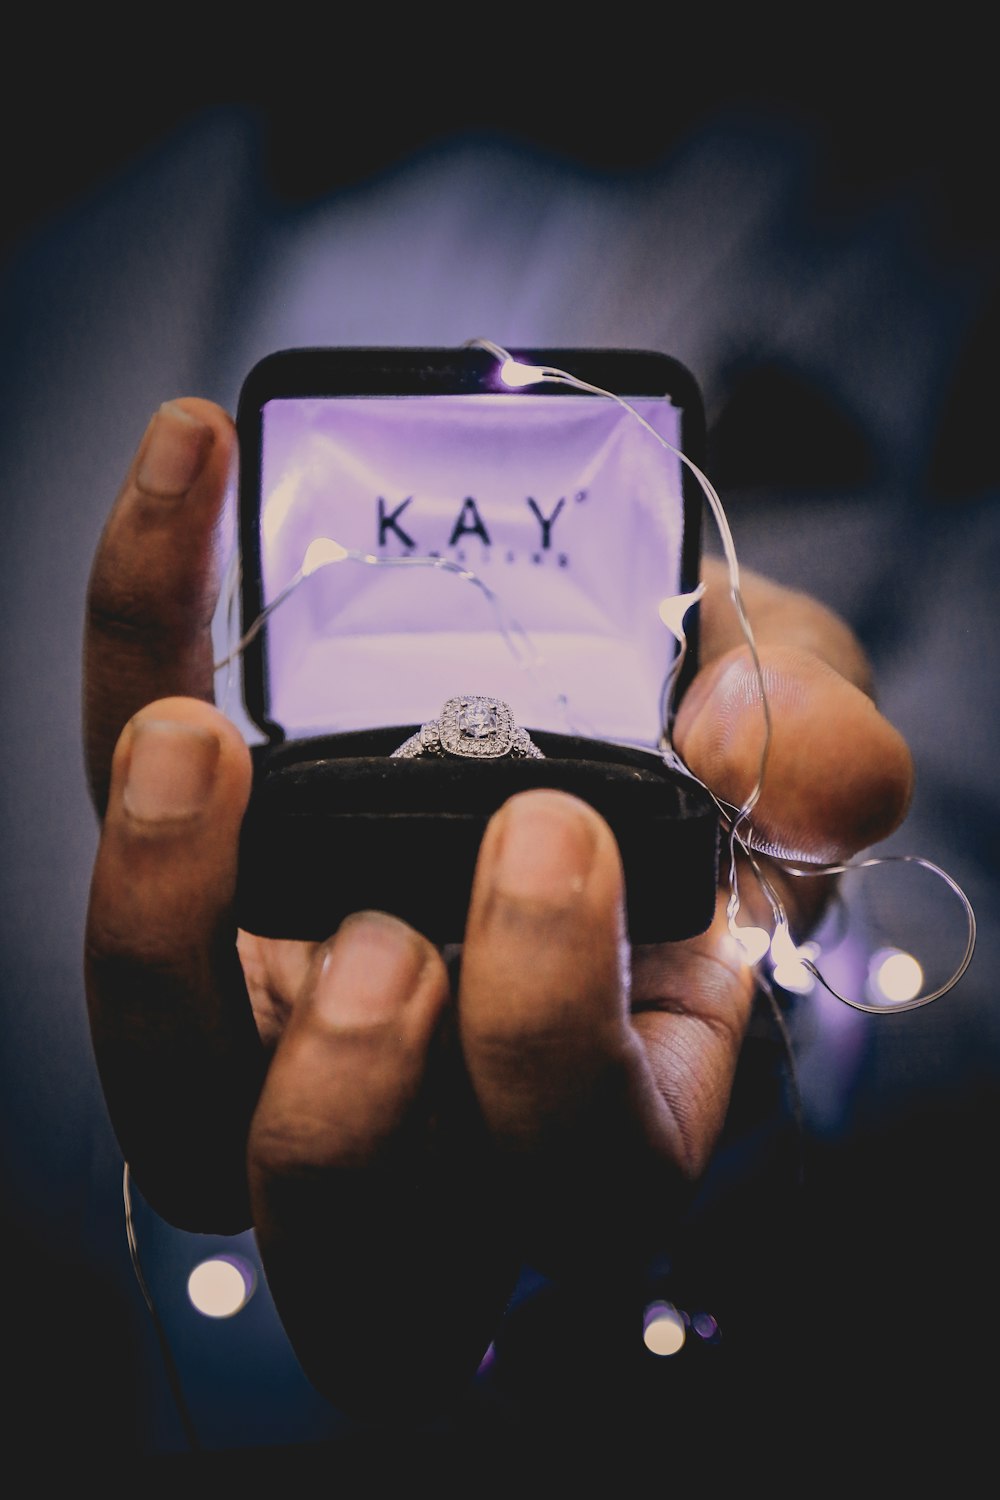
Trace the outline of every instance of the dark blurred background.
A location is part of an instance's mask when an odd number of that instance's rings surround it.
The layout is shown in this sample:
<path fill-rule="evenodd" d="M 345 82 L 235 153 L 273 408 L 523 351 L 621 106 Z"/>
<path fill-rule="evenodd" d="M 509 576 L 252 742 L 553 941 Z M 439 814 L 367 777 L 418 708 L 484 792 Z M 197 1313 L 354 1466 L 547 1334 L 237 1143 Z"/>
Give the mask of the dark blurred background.
<path fill-rule="evenodd" d="M 998 823 L 995 767 L 998 534 L 995 430 L 998 236 L 991 40 L 973 14 L 950 9 L 927 35 L 868 13 L 658 19 L 611 40 L 571 32 L 542 46 L 523 12 L 469 23 L 271 19 L 162 18 L 138 46 L 93 17 L 51 30 L 23 20 L 0 113 L 5 146 L 0 224 L 3 472 L 4 947 L 3 1164 L 11 1439 L 31 1452 L 57 1445 L 111 1467 L 184 1455 L 185 1437 L 124 1245 L 119 1162 L 90 1058 L 80 976 L 80 939 L 95 832 L 80 763 L 78 658 L 86 573 L 104 516 L 151 410 L 174 394 L 207 394 L 233 408 L 243 373 L 268 349 L 295 343 L 450 343 L 478 335 L 514 344 L 627 344 L 661 348 L 687 362 L 706 393 L 710 473 L 726 499 L 743 561 L 824 599 L 848 618 L 873 658 L 883 708 L 911 739 L 919 776 L 913 813 L 889 850 L 926 855 L 960 879 L 980 915 L 980 950 L 961 984 L 933 1007 L 870 1019 L 817 992 L 793 1003 L 810 1167 L 813 1260 L 796 1275 L 778 1262 L 783 1190 L 740 1191 L 718 1237 L 746 1257 L 735 1271 L 715 1245 L 704 1264 L 757 1307 L 747 1326 L 764 1335 L 802 1323 L 814 1378 L 834 1329 L 854 1322 L 822 1400 L 849 1378 L 865 1418 L 891 1395 L 894 1412 L 949 1400 L 963 1452 L 981 1388 L 971 1369 L 997 1338 L 995 1283 L 987 1252 L 995 1167 L 1000 1031 L 995 995 Z M 255 1249 L 178 1234 L 137 1205 L 139 1237 L 203 1443 L 216 1455 L 280 1456 L 327 1445 L 346 1456 L 358 1433 L 308 1389 L 260 1286 L 244 1312 L 222 1324 L 197 1317 L 183 1293 L 189 1268 L 213 1250 Z M 849 904 L 860 946 L 842 962 L 855 979 L 884 928 L 946 971 L 962 952 L 962 913 L 942 883 Z M 591 1342 L 589 1370 L 610 1370 L 621 1329 Z M 637 1374 L 655 1413 L 665 1376 Z M 569 1355 L 539 1367 L 580 1382 Z M 675 1379 L 712 1393 L 690 1361 Z M 722 1187 L 745 1162 L 738 1149 L 722 1163 Z M 776 1384 L 799 1376 L 774 1362 Z"/>

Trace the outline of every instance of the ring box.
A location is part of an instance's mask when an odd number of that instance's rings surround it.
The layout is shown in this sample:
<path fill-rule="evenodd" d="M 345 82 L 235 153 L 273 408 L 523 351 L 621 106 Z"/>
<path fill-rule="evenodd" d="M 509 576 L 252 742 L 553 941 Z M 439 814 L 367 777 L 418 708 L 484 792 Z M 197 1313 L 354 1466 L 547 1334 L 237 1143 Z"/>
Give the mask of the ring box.
<path fill-rule="evenodd" d="M 702 399 L 690 372 L 664 354 L 629 350 L 504 350 L 482 343 L 455 349 L 297 349 L 270 355 L 249 372 L 239 400 L 242 687 L 247 714 L 261 736 L 253 747 L 254 785 L 242 832 L 237 900 L 239 926 L 264 936 L 326 939 L 349 912 L 373 907 L 395 913 L 441 945 L 461 942 L 478 845 L 490 815 L 512 794 L 535 786 L 557 787 L 589 801 L 607 820 L 619 843 L 625 871 L 629 933 L 634 942 L 674 941 L 706 929 L 714 913 L 718 867 L 718 815 L 709 792 L 662 754 L 672 706 L 696 668 L 697 602 L 684 613 L 685 649 L 665 625 L 660 603 L 695 593 L 700 559 L 701 492 L 679 452 L 699 464 L 704 441 Z M 500 699 L 540 752 L 539 756 L 393 753 L 462 692 Z"/>

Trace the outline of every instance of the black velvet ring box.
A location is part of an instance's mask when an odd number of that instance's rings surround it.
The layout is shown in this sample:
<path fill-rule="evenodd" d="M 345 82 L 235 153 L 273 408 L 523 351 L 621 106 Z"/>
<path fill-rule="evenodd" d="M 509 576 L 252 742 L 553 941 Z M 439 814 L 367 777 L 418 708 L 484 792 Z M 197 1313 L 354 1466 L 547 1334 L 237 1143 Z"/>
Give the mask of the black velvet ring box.
<path fill-rule="evenodd" d="M 714 801 L 699 783 L 643 751 L 539 731 L 530 735 L 545 757 L 475 762 L 451 757 L 392 758 L 391 754 L 416 725 L 258 748 L 255 789 L 243 828 L 238 903 L 239 925 L 260 935 L 326 939 L 349 912 L 375 907 L 402 917 L 438 944 L 461 942 L 477 853 L 488 818 L 511 794 L 535 787 L 557 788 L 585 799 L 605 817 L 616 837 L 626 873 L 628 927 L 633 943 L 679 940 L 704 930 L 712 920 L 716 891 L 718 824 Z"/>
<path fill-rule="evenodd" d="M 238 406 L 243 697 L 248 715 L 265 741 L 253 746 L 254 786 L 243 826 L 237 897 L 239 926 L 262 936 L 325 940 L 351 912 L 373 908 L 395 913 L 441 945 L 461 943 L 477 854 L 487 821 L 509 796 L 531 787 L 558 788 L 587 801 L 606 818 L 618 842 L 625 874 L 629 936 L 636 943 L 680 940 L 704 930 L 714 917 L 719 857 L 718 812 L 708 791 L 656 751 L 669 703 L 658 698 L 675 661 L 674 702 L 696 668 L 698 604 L 685 616 L 686 649 L 679 655 L 658 604 L 697 589 L 702 495 L 677 450 L 699 458 L 705 432 L 700 392 L 684 366 L 660 353 L 625 350 L 520 351 L 521 380 L 505 382 L 497 345 L 453 349 L 304 349 L 271 354 L 248 374 Z M 541 755 L 393 754 L 456 692 L 498 694 Z M 547 694 L 512 663 L 511 648 L 536 639 L 557 692 Z M 677 445 L 664 454 L 607 394 L 622 392 Z M 573 371 L 577 386 L 538 379 L 542 367 Z M 516 615 L 524 636 L 504 623 Z"/>

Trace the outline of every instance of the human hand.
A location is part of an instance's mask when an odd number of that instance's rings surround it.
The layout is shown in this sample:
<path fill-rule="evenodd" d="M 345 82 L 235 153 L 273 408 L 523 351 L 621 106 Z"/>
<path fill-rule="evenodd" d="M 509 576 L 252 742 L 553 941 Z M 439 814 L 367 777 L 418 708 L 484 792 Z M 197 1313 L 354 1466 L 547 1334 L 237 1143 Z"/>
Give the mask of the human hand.
<path fill-rule="evenodd" d="M 87 985 L 94 1047 L 112 1122 L 137 1184 L 157 1211 L 183 1227 L 231 1233 L 253 1223 L 276 1304 L 302 1363 L 320 1389 L 344 1406 L 391 1400 L 395 1376 L 387 1342 L 401 1308 L 425 1359 L 429 1394 L 475 1367 L 521 1259 L 560 1271 L 640 1255 L 668 1223 L 671 1207 L 705 1169 L 722 1126 L 755 986 L 725 921 L 725 892 L 711 929 L 691 941 L 629 952 L 624 925 L 621 863 L 610 830 L 590 807 L 555 791 L 516 796 L 491 821 L 481 849 L 456 985 L 439 951 L 387 915 L 358 913 L 320 945 L 237 936 L 232 910 L 239 827 L 250 789 L 250 756 L 236 728 L 212 706 L 211 623 L 218 589 L 214 542 L 234 433 L 226 413 L 190 398 L 164 408 L 145 437 L 96 554 L 88 598 L 84 735 L 93 799 L 103 821 L 87 921 Z M 774 727 L 766 777 L 752 820 L 761 843 L 816 859 L 840 859 L 884 837 L 906 813 L 912 770 L 904 742 L 871 704 L 866 662 L 848 629 L 814 601 L 749 576 L 743 588 L 765 674 Z M 702 669 L 678 710 L 674 742 L 692 770 L 726 800 L 739 806 L 759 774 L 762 720 L 753 672 L 720 569 L 709 562 L 702 614 Z M 805 923 L 811 882 L 794 882 L 789 909 Z"/>

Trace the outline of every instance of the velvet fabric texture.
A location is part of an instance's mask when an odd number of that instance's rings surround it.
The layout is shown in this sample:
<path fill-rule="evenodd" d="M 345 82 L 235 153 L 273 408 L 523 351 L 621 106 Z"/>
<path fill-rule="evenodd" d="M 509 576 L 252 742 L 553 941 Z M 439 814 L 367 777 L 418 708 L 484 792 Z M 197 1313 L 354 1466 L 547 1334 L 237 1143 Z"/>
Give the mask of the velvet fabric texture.
<path fill-rule="evenodd" d="M 477 853 L 487 820 L 510 795 L 532 787 L 555 787 L 586 800 L 605 817 L 618 839 L 625 870 L 629 932 L 633 942 L 674 941 L 705 931 L 713 916 L 718 866 L 718 815 L 710 794 L 693 778 L 664 764 L 656 754 L 598 741 L 529 730 L 545 759 L 512 758 L 478 761 L 452 756 L 393 759 L 392 752 L 419 726 L 400 726 L 255 747 L 255 787 L 243 826 L 236 916 L 244 929 L 264 936 L 324 940 L 348 913 L 370 907 L 397 914 L 438 944 L 461 943 Z"/>

